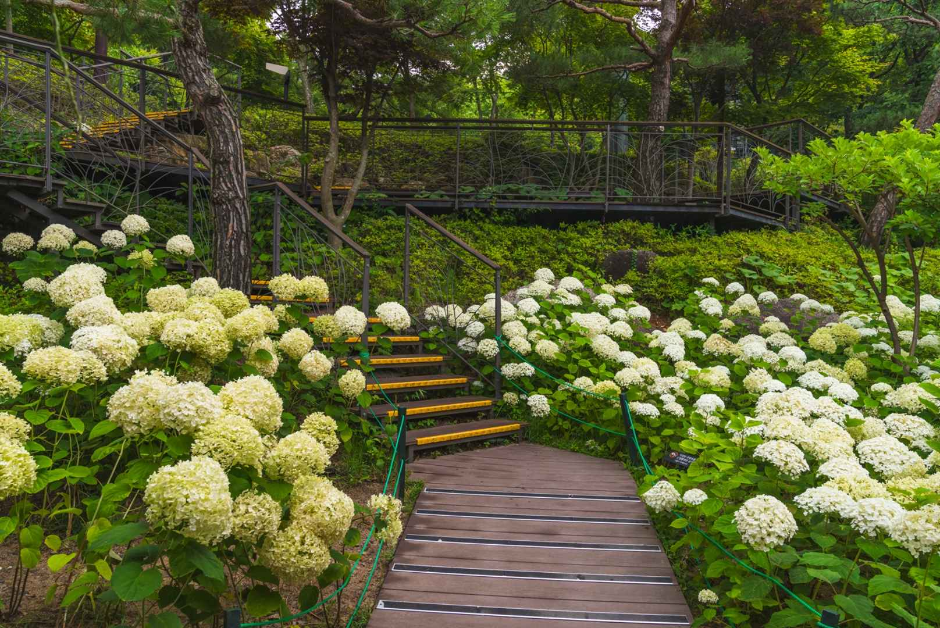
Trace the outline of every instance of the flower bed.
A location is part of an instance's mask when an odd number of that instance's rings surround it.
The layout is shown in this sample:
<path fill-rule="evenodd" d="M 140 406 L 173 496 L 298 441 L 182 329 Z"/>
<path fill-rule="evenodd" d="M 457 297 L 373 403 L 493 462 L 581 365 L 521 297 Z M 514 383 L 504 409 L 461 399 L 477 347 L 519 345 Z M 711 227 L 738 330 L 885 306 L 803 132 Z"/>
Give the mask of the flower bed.
<path fill-rule="evenodd" d="M 640 469 L 642 498 L 656 514 L 681 580 L 695 587 L 688 596 L 698 601 L 698 624 L 714 621 L 724 625 L 785 627 L 818 624 L 822 610 L 834 611 L 857 626 L 926 626 L 940 623 L 940 562 L 934 558 L 940 545 L 940 445 L 936 427 L 940 388 L 931 382 L 940 346 L 937 299 L 923 295 L 918 354 L 910 358 L 912 307 L 890 298 L 892 316 L 901 327 L 902 354 L 894 355 L 888 330 L 876 314 L 841 312 L 797 294 L 782 300 L 770 292 L 750 296 L 741 285 L 707 278 L 685 304 L 683 315 L 662 331 L 648 328 L 649 310 L 633 301 L 629 287 L 567 277 L 557 281 L 549 269 L 540 269 L 532 282 L 518 289 L 519 301 L 502 305 L 502 338 L 492 339 L 494 298 L 448 317 L 432 307 L 424 315 L 436 325 L 454 325 L 466 331 L 460 346 L 490 372 L 500 352 L 505 389 L 501 410 L 533 421 L 533 432 L 548 440 L 583 441 L 583 447 L 619 454 L 627 441 L 618 396 L 625 394 L 647 470 Z M 670 451 L 695 457 L 686 470 L 665 464 Z M 484 321 L 489 331 L 474 327 Z"/>
<path fill-rule="evenodd" d="M 364 333 L 366 318 L 349 306 L 311 325 L 298 308 L 251 306 L 244 293 L 219 287 L 213 279 L 168 274 L 164 261 L 184 262 L 196 249 L 186 235 L 174 236 L 163 250 L 150 246 L 146 219 L 129 215 L 120 230 L 104 233 L 102 250 L 77 240 L 69 228 L 53 224 L 34 245 L 31 237 L 15 233 L 3 239 L 3 252 L 24 258 L 12 264 L 23 283 L 29 313 L 0 317 L 0 497 L 5 505 L 0 522 L 0 541 L 17 544 L 18 561 L 5 587 L 4 613 L 15 617 L 35 569 L 53 575 L 46 599 L 49 607 L 64 609 L 70 621 L 129 623 L 152 626 L 175 626 L 215 619 L 224 608 L 238 606 L 251 617 L 286 614 L 289 608 L 309 609 L 341 592 L 369 543 L 394 541 L 401 532 L 401 503 L 390 494 L 397 482 L 390 467 L 384 491 L 358 506 L 326 476 L 341 442 L 379 463 L 389 459 L 380 426 L 365 424 L 355 410 L 370 402 L 362 370 L 335 368 L 334 356 L 349 351 L 346 345 L 314 349 L 313 336 Z M 320 278 L 272 281 L 274 289 L 325 297 L 329 289 Z M 386 304 L 395 325 L 402 325 L 399 309 Z M 339 613 L 317 615 L 330 624 L 340 621 Z M 280 591 L 297 591 L 297 599 L 285 600 Z"/>

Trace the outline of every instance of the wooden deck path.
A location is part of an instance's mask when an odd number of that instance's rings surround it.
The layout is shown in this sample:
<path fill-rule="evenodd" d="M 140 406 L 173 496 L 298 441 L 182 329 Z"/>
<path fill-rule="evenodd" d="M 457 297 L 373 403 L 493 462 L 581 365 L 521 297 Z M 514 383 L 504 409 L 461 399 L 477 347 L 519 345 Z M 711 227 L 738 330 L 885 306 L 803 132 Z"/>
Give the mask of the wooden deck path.
<path fill-rule="evenodd" d="M 408 466 L 412 477 L 426 483 L 407 524 L 367 628 L 518 628 L 578 626 L 585 624 L 601 627 L 630 625 L 636 628 L 691 625 L 692 615 L 643 505 L 636 496 L 636 484 L 620 463 L 533 444 L 514 444 L 422 460 Z"/>

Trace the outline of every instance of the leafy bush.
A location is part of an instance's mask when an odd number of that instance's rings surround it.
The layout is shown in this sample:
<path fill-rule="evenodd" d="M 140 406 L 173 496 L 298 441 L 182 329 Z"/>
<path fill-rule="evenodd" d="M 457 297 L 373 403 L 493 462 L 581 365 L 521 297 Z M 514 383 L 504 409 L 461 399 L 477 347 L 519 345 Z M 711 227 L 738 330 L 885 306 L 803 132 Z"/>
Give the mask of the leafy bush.
<path fill-rule="evenodd" d="M 374 524 L 374 539 L 393 541 L 400 530 L 397 499 L 382 495 L 358 507 L 323 475 L 339 446 L 379 461 L 389 457 L 382 426 L 362 420 L 358 406 L 371 404 L 361 370 L 337 366 L 333 356 L 347 355 L 352 345 L 343 342 L 313 350 L 312 326 L 298 306 L 250 307 L 246 296 L 201 278 L 187 288 L 173 283 L 165 262 L 182 263 L 194 248 L 186 236 L 176 236 L 165 249 L 155 248 L 144 234 L 128 245 L 120 231 L 102 237 L 115 248 L 100 249 L 78 242 L 69 228 L 52 224 L 32 251 L 32 239 L 18 233 L 3 241 L 4 253 L 23 256 L 11 264 L 22 284 L 22 310 L 37 314 L 0 315 L 0 394 L 6 409 L 0 416 L 0 497 L 7 505 L 0 520 L 0 540 L 13 539 L 18 545 L 18 562 L 8 585 L 5 613 L 15 615 L 31 573 L 44 567 L 59 579 L 46 598 L 51 605 L 69 609 L 71 619 L 93 611 L 96 622 L 181 626 L 178 614 L 195 623 L 217 616 L 222 608 L 238 604 L 250 615 L 262 617 L 288 609 L 282 584 L 300 584 L 296 606 L 307 608 L 341 587 L 364 548 L 359 529 Z M 124 229 L 138 235 L 148 227 L 143 217 L 125 218 Z M 296 282 L 298 291 L 326 291 L 326 285 L 315 278 Z M 333 323 L 365 328 L 365 318 L 353 311 Z"/>
<path fill-rule="evenodd" d="M 636 469 L 641 495 L 692 587 L 688 597 L 698 599 L 696 626 L 714 621 L 742 626 L 815 626 L 821 610 L 835 610 L 844 621 L 868 626 L 935 625 L 940 621 L 940 599 L 935 591 L 940 574 L 940 441 L 937 437 L 940 388 L 933 365 L 940 354 L 940 301 L 926 294 L 919 358 L 893 355 L 889 334 L 875 312 L 842 312 L 798 293 L 784 299 L 767 291 L 753 297 L 741 283 L 707 278 L 681 303 L 681 314 L 665 332 L 648 328 L 649 310 L 638 304 L 627 285 L 606 285 L 589 272 L 555 282 L 552 272 L 543 269 L 517 291 L 520 301 L 504 304 L 502 338 L 492 339 L 493 300 L 469 307 L 455 319 L 462 336 L 458 344 L 483 372 L 495 370 L 495 355 L 501 354 L 504 393 L 501 411 L 534 424 L 535 432 L 561 442 L 582 441 L 581 449 L 618 453 L 633 435 L 625 433 L 618 396 L 626 395 L 639 447 L 650 466 Z M 890 299 L 906 345 L 912 343 L 912 304 Z M 688 454 L 695 460 L 685 469 L 666 465 L 670 451 Z M 446 329 L 449 317 L 432 308 L 424 316 Z"/>

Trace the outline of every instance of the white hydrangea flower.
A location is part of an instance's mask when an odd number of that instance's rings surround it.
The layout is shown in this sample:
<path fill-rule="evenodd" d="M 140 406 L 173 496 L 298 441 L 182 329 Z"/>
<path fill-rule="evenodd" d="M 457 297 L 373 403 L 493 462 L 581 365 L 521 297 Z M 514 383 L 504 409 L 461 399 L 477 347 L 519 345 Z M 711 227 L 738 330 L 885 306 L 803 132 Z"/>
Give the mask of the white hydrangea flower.
<path fill-rule="evenodd" d="M 230 493 L 228 477 L 219 462 L 205 456 L 196 456 L 188 460 L 179 462 L 171 466 L 164 466 L 152 474 L 148 480 L 143 501 L 147 505 L 146 518 L 153 525 L 160 525 L 206 545 L 213 545 L 230 534 L 233 503 Z"/>
<path fill-rule="evenodd" d="M 207 456 L 215 460 L 225 469 L 238 465 L 255 468 L 260 474 L 262 467 L 262 462 L 266 449 L 261 436 L 249 420 L 237 415 L 224 415 L 207 424 L 196 433 L 191 452 L 195 456 Z"/>
<path fill-rule="evenodd" d="M 311 475 L 301 476 L 295 483 L 290 501 L 291 521 L 311 531 L 329 544 L 337 543 L 343 538 L 350 527 L 354 513 L 354 503 L 347 495 L 337 489 L 328 478 Z"/>
<path fill-rule="evenodd" d="M 904 473 L 911 465 L 923 464 L 921 458 L 894 436 L 886 435 L 862 441 L 856 445 L 856 450 L 862 463 L 871 465 L 880 474 L 888 478 Z"/>
<path fill-rule="evenodd" d="M 719 599 L 718 595 L 713 591 L 709 589 L 701 589 L 698 594 L 698 601 L 703 604 L 708 605 L 713 605 L 718 603 Z"/>
<path fill-rule="evenodd" d="M 32 487 L 37 478 L 37 464 L 25 447 L 18 441 L 5 435 L 0 435 L 0 499 L 4 500 L 24 493 Z"/>
<path fill-rule="evenodd" d="M 277 431 L 282 423 L 283 401 L 271 382 L 263 377 L 256 375 L 250 375 L 225 384 L 219 392 L 218 398 L 223 408 L 228 412 L 248 418 L 257 430 L 263 434 Z"/>
<path fill-rule="evenodd" d="M 539 394 L 530 395 L 527 400 L 527 406 L 534 417 L 541 418 L 549 415 L 551 411 L 549 403 L 546 396 Z"/>
<path fill-rule="evenodd" d="M 21 255 L 32 248 L 34 244 L 34 239 L 30 236 L 26 234 L 17 232 L 12 232 L 5 236 L 2 241 L 2 249 L 3 253 L 13 256 L 17 256 Z"/>
<path fill-rule="evenodd" d="M 312 275 L 308 275 L 300 279 L 298 296 L 304 296 L 316 302 L 326 302 L 329 298 L 329 289 L 325 280 L 318 276 Z"/>
<path fill-rule="evenodd" d="M 188 303 L 186 289 L 179 285 L 171 285 L 167 286 L 150 289 L 146 296 L 148 307 L 154 311 L 163 313 L 167 312 L 182 311 L 186 309 Z"/>
<path fill-rule="evenodd" d="M 663 512 L 671 510 L 676 507 L 680 500 L 681 496 L 677 489 L 667 480 L 661 480 L 641 495 L 640 496 L 643 502 L 655 512 Z"/>
<path fill-rule="evenodd" d="M 852 527 L 861 534 L 871 537 L 881 534 L 889 534 L 898 520 L 904 515 L 905 509 L 894 500 L 886 498 L 867 498 L 858 500 L 854 516 L 852 520 Z"/>
<path fill-rule="evenodd" d="M 694 488 L 686 491 L 682 496 L 682 501 L 686 504 L 693 506 L 698 506 L 708 499 L 707 494 L 702 489 Z"/>
<path fill-rule="evenodd" d="M 25 291 L 39 293 L 46 293 L 48 289 L 48 283 L 40 277 L 32 277 L 23 282 L 22 286 Z"/>
<path fill-rule="evenodd" d="M 124 232 L 117 230 L 106 230 L 101 237 L 101 241 L 104 246 L 114 249 L 120 249 L 127 245 L 127 238 Z"/>
<path fill-rule="evenodd" d="M 71 348 L 77 351 L 88 351 L 97 357 L 111 374 L 117 373 L 131 365 L 138 354 L 139 348 L 137 341 L 132 338 L 118 325 L 109 324 L 107 325 L 82 327 L 75 332 L 71 339 Z"/>
<path fill-rule="evenodd" d="M 242 493 L 234 500 L 232 516 L 232 523 L 231 536 L 239 541 L 253 545 L 259 542 L 263 537 L 275 534 L 280 526 L 282 509 L 281 505 L 266 493 L 248 490 Z"/>
<path fill-rule="evenodd" d="M 502 369 L 502 373 L 507 379 L 514 380 L 530 377 L 536 372 L 533 366 L 527 363 L 511 363 L 503 366 Z"/>
<path fill-rule="evenodd" d="M 70 325 L 77 327 L 109 325 L 119 324 L 122 319 L 122 315 L 115 305 L 112 299 L 102 294 L 77 303 L 70 308 L 66 314 L 66 318 Z"/>
<path fill-rule="evenodd" d="M 351 400 L 355 398 L 366 389 L 366 383 L 364 374 L 358 370 L 349 370 L 339 379 L 338 384 L 343 395 L 346 399 Z"/>
<path fill-rule="evenodd" d="M 710 277 L 706 277 L 701 280 L 701 283 L 709 286 L 716 287 L 720 286 L 720 282 L 716 278 Z"/>
<path fill-rule="evenodd" d="M 517 309 L 523 316 L 531 316 L 537 314 L 541 308 L 539 304 L 535 299 L 529 297 L 521 300 L 517 303 Z"/>
<path fill-rule="evenodd" d="M 347 337 L 360 337 L 365 331 L 368 323 L 367 318 L 361 311 L 351 306 L 342 306 L 334 313 L 334 318 L 339 327 L 341 334 Z"/>
<path fill-rule="evenodd" d="M 59 234 L 54 233 L 40 238 L 36 245 L 38 251 L 65 251 L 70 247 L 70 243 L 66 238 Z"/>
<path fill-rule="evenodd" d="M 591 347 L 595 354 L 602 359 L 607 360 L 615 361 L 620 351 L 618 343 L 605 334 L 599 334 L 594 336 L 591 342 Z"/>
<path fill-rule="evenodd" d="M 901 545 L 916 557 L 935 552 L 940 545 L 940 504 L 929 504 L 916 511 L 906 511 L 894 521 L 889 533 L 890 537 Z"/>
<path fill-rule="evenodd" d="M 616 303 L 616 299 L 612 296 L 608 294 L 602 293 L 596 295 L 593 299 L 593 303 L 599 307 L 606 308 L 613 307 Z"/>
<path fill-rule="evenodd" d="M 258 305 L 239 312 L 227 320 L 224 327 L 226 335 L 230 340 L 250 343 L 269 333 L 275 333 L 279 327 L 279 322 L 273 312 L 267 306 Z"/>
<path fill-rule="evenodd" d="M 191 257 L 195 254 L 195 248 L 194 244 L 189 236 L 184 234 L 180 234 L 171 237 L 166 244 L 166 249 L 168 253 L 186 258 Z"/>
<path fill-rule="evenodd" d="M 543 359 L 547 361 L 553 360 L 557 356 L 560 351 L 559 346 L 553 341 L 546 339 L 542 339 L 537 342 L 535 346 L 535 352 Z"/>
<path fill-rule="evenodd" d="M 121 223 L 121 230 L 128 236 L 134 237 L 142 235 L 146 233 L 150 230 L 150 226 L 147 220 L 142 216 L 135 214 L 130 214 L 123 219 Z"/>
<path fill-rule="evenodd" d="M 188 292 L 193 296 L 212 297 L 221 291 L 221 289 L 216 279 L 212 277 L 203 277 L 193 281 Z"/>
<path fill-rule="evenodd" d="M 548 268 L 541 268 L 536 270 L 534 274 L 534 279 L 538 281 L 542 281 L 548 283 L 553 283 L 555 280 L 555 276 L 552 270 Z"/>
<path fill-rule="evenodd" d="M 338 451 L 339 445 L 339 437 L 336 435 L 337 427 L 336 421 L 328 415 L 322 412 L 314 412 L 306 416 L 301 426 L 302 431 L 312 435 L 323 445 L 327 452 L 331 457 Z"/>
<path fill-rule="evenodd" d="M 66 386 L 80 382 L 88 384 L 103 381 L 107 378 L 107 370 L 105 366 L 95 355 L 88 351 L 77 351 L 64 347 L 54 346 L 34 350 L 29 353 L 22 365 L 23 371 L 28 376 L 55 386 Z"/>
<path fill-rule="evenodd" d="M 376 313 L 384 325 L 390 328 L 396 332 L 401 332 L 411 326 L 411 319 L 409 314 L 405 308 L 400 304 L 396 302 L 387 302 L 379 305 L 376 309 Z"/>
<path fill-rule="evenodd" d="M 499 346 L 496 340 L 491 338 L 485 338 L 478 342 L 476 350 L 478 354 L 488 360 L 494 359 L 499 352 Z"/>
<path fill-rule="evenodd" d="M 310 474 L 320 475 L 324 472 L 329 463 L 329 455 L 323 444 L 312 435 L 304 431 L 297 431 L 281 439 L 268 452 L 264 460 L 264 471 L 271 478 L 292 483 L 301 477 Z"/>
<path fill-rule="evenodd" d="M 301 359 L 312 349 L 314 342 L 308 333 L 300 328 L 292 328 L 283 334 L 278 342 L 278 348 L 292 359 Z"/>
<path fill-rule="evenodd" d="M 387 543 L 394 543 L 400 536 L 403 530 L 401 521 L 402 507 L 402 501 L 390 495 L 384 494 L 378 494 L 370 497 L 368 505 L 373 512 L 376 519 L 380 519 L 384 522 L 385 526 L 376 532 L 376 538 Z"/>
<path fill-rule="evenodd" d="M 300 295 L 301 289 L 300 280 L 290 273 L 283 273 L 272 278 L 268 281 L 267 288 L 278 300 L 287 301 L 294 300 Z"/>
<path fill-rule="evenodd" d="M 783 503 L 771 496 L 765 495 L 759 495 L 748 500 L 734 513 L 734 521 L 743 541 L 754 549 L 760 551 L 768 551 L 789 541 L 798 531 L 798 527 L 793 516 Z"/>
<path fill-rule="evenodd" d="M 858 510 L 856 500 L 846 493 L 830 486 L 810 487 L 802 493 L 794 497 L 794 501 L 797 505 L 806 515 L 817 514 L 836 514 L 845 519 L 852 519 Z"/>
<path fill-rule="evenodd" d="M 725 405 L 722 399 L 714 394 L 708 393 L 702 395 L 696 400 L 695 405 L 696 410 L 701 414 L 706 417 L 712 416 L 725 409 Z"/>
<path fill-rule="evenodd" d="M 779 300 L 776 294 L 770 291 L 766 291 L 760 293 L 757 298 L 758 303 L 768 305 L 773 305 Z"/>

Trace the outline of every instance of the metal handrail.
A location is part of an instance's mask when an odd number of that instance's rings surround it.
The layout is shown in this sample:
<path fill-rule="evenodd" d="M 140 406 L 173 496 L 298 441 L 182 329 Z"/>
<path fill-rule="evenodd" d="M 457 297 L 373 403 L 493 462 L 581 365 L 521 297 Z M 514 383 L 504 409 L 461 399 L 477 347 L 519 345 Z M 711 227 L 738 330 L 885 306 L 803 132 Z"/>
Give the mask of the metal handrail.
<path fill-rule="evenodd" d="M 498 337 L 501 333 L 502 315 L 502 304 L 501 266 L 469 245 L 460 238 L 427 216 L 411 204 L 405 204 L 405 211 L 404 258 L 403 271 L 403 305 L 408 310 L 410 302 L 411 276 L 411 216 L 416 217 L 448 240 L 452 242 L 494 271 L 494 321 L 495 333 Z M 497 353 L 496 360 L 496 371 L 494 387 L 496 396 L 500 397 L 501 381 L 499 373 L 500 358 Z"/>
<path fill-rule="evenodd" d="M 283 195 L 302 209 L 328 231 L 362 258 L 363 268 L 361 307 L 363 314 L 368 316 L 370 309 L 370 283 L 371 253 L 361 246 L 324 217 L 285 184 L 279 181 L 267 183 L 249 187 L 248 192 L 260 192 L 273 191 L 275 195 L 275 229 L 273 258 L 274 260 L 275 272 L 279 272 L 280 256 L 280 233 L 279 212 L 280 196 Z"/>
<path fill-rule="evenodd" d="M 759 125 L 746 127 L 749 130 L 753 131 L 777 127 L 797 123 L 801 124 L 809 128 L 815 132 L 828 138 L 832 137 L 831 135 L 817 126 L 803 118 L 794 118 L 786 120 Z"/>
<path fill-rule="evenodd" d="M 89 59 L 149 72 L 166 77 L 183 81 L 179 74 L 156 67 L 82 50 L 67 46 L 61 46 L 62 51 L 71 54 L 82 56 Z M 237 87 L 222 85 L 223 90 L 237 95 L 241 95 L 255 99 L 264 100 L 271 103 L 289 106 L 304 110 L 306 106 L 302 103 L 242 89 Z M 23 35 L 18 33 L 10 33 L 4 32 L 3 37 L 5 41 L 36 47 L 43 49 L 48 48 L 56 51 L 55 45 L 48 41 Z M 74 63 L 68 62 L 74 67 Z"/>

